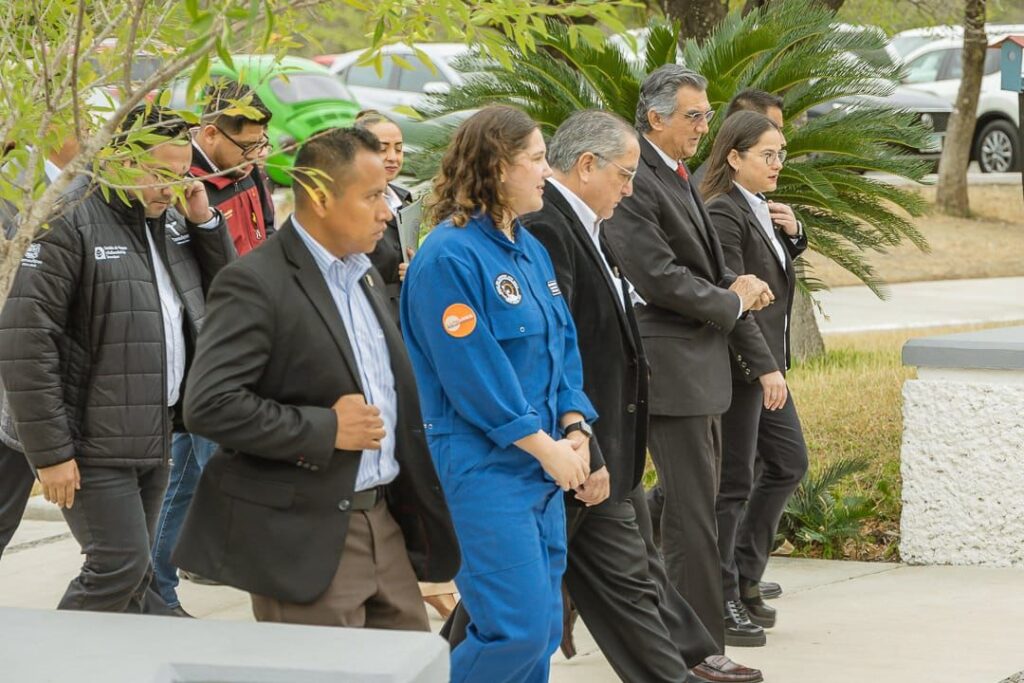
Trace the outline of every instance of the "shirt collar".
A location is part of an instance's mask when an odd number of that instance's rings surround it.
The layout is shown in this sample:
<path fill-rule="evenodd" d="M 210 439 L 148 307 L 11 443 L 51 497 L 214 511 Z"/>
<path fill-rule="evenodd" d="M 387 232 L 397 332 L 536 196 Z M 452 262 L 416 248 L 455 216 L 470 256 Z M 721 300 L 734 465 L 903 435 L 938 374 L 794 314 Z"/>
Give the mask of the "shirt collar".
<path fill-rule="evenodd" d="M 44 171 L 50 183 L 54 183 L 60 174 L 62 169 L 50 160 L 45 158 L 44 163 Z"/>
<path fill-rule="evenodd" d="M 589 234 L 593 237 L 597 237 L 599 226 L 601 220 L 595 212 L 577 195 L 571 190 L 561 183 L 552 177 L 546 180 L 560 192 L 570 205 Z"/>
<path fill-rule="evenodd" d="M 369 270 L 371 263 L 368 255 L 359 253 L 352 254 L 340 259 L 331 254 L 328 250 L 303 228 L 296 215 L 292 214 L 291 219 L 298 235 L 312 255 L 315 262 L 325 278 L 330 282 L 335 275 L 339 276 L 338 283 L 346 288 L 361 277 Z"/>
<path fill-rule="evenodd" d="M 645 134 L 644 137 L 663 160 L 665 164 L 675 172 L 682 161 L 674 159 L 666 153 L 648 137 Z"/>
<path fill-rule="evenodd" d="M 207 163 L 211 170 L 212 174 L 217 174 L 221 172 L 217 165 L 213 163 L 209 157 L 197 142 L 193 138 L 192 144 L 194 149 L 198 151 L 198 152 Z"/>
<path fill-rule="evenodd" d="M 734 185 L 741 193 L 745 198 L 752 209 L 756 212 L 765 208 L 767 208 L 767 200 L 759 193 L 752 193 L 741 185 L 734 181 Z"/>

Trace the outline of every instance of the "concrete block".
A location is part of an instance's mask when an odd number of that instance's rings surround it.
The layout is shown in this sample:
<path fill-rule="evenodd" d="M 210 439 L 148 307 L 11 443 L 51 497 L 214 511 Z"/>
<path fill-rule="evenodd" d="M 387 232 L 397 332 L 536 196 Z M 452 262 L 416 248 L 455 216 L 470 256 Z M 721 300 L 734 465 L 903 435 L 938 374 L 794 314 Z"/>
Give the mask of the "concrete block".
<path fill-rule="evenodd" d="M 445 683 L 449 676 L 449 648 L 437 635 L 427 633 L 196 620 L 166 617 L 0 608 L 2 679 L 6 681 L 74 681 L 78 683 Z"/>

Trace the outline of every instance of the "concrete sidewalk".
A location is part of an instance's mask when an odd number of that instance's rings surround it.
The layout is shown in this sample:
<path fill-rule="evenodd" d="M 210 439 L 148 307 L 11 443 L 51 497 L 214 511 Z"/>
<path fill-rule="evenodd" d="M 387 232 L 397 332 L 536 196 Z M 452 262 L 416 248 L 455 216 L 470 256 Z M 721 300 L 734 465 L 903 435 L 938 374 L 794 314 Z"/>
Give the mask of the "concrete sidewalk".
<path fill-rule="evenodd" d="M 733 649 L 728 654 L 742 663 L 763 669 L 768 683 L 905 683 L 918 680 L 933 683 L 996 683 L 1024 668 L 1024 570 L 944 567 L 911 567 L 903 565 L 775 558 L 768 577 L 783 583 L 785 595 L 772 603 L 780 611 L 779 625 L 771 631 L 767 648 Z M 81 563 L 78 549 L 63 523 L 26 520 L 0 562 L 0 606 L 52 609 Z M 184 607 L 201 618 L 251 620 L 246 594 L 229 588 L 200 586 L 185 582 L 180 590 Z M 581 624 L 577 629 L 578 656 L 569 662 L 557 654 L 550 679 L 555 683 L 614 683 L 617 679 Z M 437 629 L 441 622 L 432 614 L 432 625 Z"/>
<path fill-rule="evenodd" d="M 904 283 L 888 285 L 888 299 L 881 300 L 865 286 L 840 287 L 814 294 L 825 312 L 816 311 L 821 333 L 836 333 L 930 327 L 992 322 L 1010 322 L 1024 320 L 1024 277 Z"/>

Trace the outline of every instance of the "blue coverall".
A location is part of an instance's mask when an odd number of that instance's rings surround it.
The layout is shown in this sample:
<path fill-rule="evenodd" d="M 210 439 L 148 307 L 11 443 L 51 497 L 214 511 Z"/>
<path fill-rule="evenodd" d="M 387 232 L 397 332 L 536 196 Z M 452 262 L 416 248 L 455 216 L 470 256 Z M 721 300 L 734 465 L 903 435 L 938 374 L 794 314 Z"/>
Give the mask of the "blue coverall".
<path fill-rule="evenodd" d="M 451 662 L 453 683 L 528 683 L 548 681 L 549 660 L 561 640 L 561 580 L 566 564 L 565 512 L 562 492 L 536 459 L 513 443 L 540 430 L 560 439 L 559 417 L 574 410 L 590 420 L 597 418 L 592 405 L 582 391 L 583 378 L 574 325 L 545 247 L 525 230 L 516 228 L 516 242 L 509 241 L 485 215 L 477 215 L 462 229 L 446 221 L 433 230 L 409 266 L 401 301 L 401 324 L 418 383 L 426 433 L 460 543 L 463 563 L 455 581 L 470 618 L 466 639 L 453 650 Z"/>

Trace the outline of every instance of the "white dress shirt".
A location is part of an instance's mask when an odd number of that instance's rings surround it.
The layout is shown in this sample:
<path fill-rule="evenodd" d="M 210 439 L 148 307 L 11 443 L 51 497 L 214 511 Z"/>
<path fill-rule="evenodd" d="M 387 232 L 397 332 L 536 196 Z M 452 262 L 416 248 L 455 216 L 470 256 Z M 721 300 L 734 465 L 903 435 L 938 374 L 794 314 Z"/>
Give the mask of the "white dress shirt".
<path fill-rule="evenodd" d="M 168 407 L 176 405 L 180 396 L 180 389 L 184 378 L 186 359 L 186 349 L 184 333 L 184 308 L 169 272 L 156 247 L 148 219 L 147 219 L 145 230 L 160 302 L 164 329 L 164 342 L 167 368 L 166 373 L 167 386 L 166 391 Z M 165 228 L 182 235 L 187 230 L 186 226 L 168 219 Z M 213 218 L 197 227 L 203 229 L 212 229 L 218 226 L 219 220 L 219 213 L 213 209 Z M 163 238 L 164 232 L 160 230 L 159 237 Z"/>
<path fill-rule="evenodd" d="M 780 264 L 785 268 L 785 255 L 783 246 L 779 241 L 771 217 L 768 202 L 760 193 L 756 194 L 752 193 L 741 185 L 734 182 L 734 184 L 740 191 L 747 201 L 757 219 L 759 224 L 769 241 Z"/>
<path fill-rule="evenodd" d="M 148 220 L 145 230 L 159 296 L 164 329 L 164 341 L 167 367 L 166 376 L 166 394 L 168 406 L 174 406 L 178 401 L 185 368 L 184 307 L 167 269 L 156 247 Z"/>
<path fill-rule="evenodd" d="M 616 271 L 611 268 L 600 244 L 600 225 L 602 219 L 580 198 L 571 190 L 553 178 L 548 178 L 548 182 L 559 191 L 579 218 L 599 255 L 606 272 L 613 284 L 616 300 L 623 309 L 625 305 L 621 295 L 622 282 L 625 282 L 632 306 L 645 305 L 646 303 L 629 281 L 616 275 Z"/>
<path fill-rule="evenodd" d="M 392 213 L 396 216 L 403 203 L 402 200 L 394 189 L 389 184 L 386 189 L 385 196 L 385 200 Z"/>

